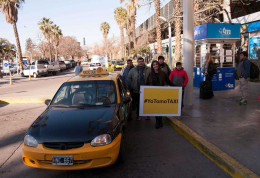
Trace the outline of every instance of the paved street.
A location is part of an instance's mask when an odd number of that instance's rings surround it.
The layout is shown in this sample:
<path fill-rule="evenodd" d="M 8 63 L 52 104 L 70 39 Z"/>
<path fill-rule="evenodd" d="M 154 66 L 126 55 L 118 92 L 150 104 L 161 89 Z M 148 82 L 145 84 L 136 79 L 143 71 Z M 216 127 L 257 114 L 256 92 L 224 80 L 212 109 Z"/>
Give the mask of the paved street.
<path fill-rule="evenodd" d="M 138 121 L 133 120 L 128 122 L 127 133 L 127 140 L 128 138 L 126 161 L 124 164 L 117 164 L 107 168 L 79 171 L 54 171 L 35 169 L 27 167 L 21 162 L 21 144 L 23 140 L 24 133 L 31 123 L 45 108 L 45 104 L 9 104 L 9 105 L 1 107 L 0 126 L 1 132 L 2 130 L 0 145 L 0 162 L 1 166 L 0 173 L 0 177 L 6 178 L 13 177 L 67 177 L 152 177 L 230 177 L 202 154 L 172 128 L 171 126 L 167 125 L 163 128 L 158 130 L 154 128 L 155 123 L 154 119 Z"/>
<path fill-rule="evenodd" d="M 145 120 L 139 121 L 132 120 L 128 122 L 127 133 L 127 149 L 126 162 L 123 164 L 117 164 L 107 168 L 81 171 L 52 171 L 28 168 L 21 162 L 21 146 L 25 132 L 30 125 L 46 107 L 43 103 L 38 104 L 2 104 L 0 108 L 1 112 L 0 121 L 1 136 L 0 137 L 0 163 L 1 167 L 0 172 L 0 177 L 73 177 L 116 177 L 120 176 L 129 177 L 215 177 L 229 177 L 225 172 L 218 167 L 189 143 L 185 138 L 175 131 L 172 127 L 165 123 L 165 127 L 158 130 L 154 128 L 155 124 L 154 117 L 149 121 Z M 12 86 L 3 83 L 0 88 L 1 92 L 1 98 L 7 98 L 10 96 L 17 98 L 25 98 L 44 97 L 51 98 L 62 83 L 64 81 L 73 76 L 73 73 L 69 72 L 62 75 L 33 79 L 33 81 L 28 81 L 28 79 L 19 80 Z"/>

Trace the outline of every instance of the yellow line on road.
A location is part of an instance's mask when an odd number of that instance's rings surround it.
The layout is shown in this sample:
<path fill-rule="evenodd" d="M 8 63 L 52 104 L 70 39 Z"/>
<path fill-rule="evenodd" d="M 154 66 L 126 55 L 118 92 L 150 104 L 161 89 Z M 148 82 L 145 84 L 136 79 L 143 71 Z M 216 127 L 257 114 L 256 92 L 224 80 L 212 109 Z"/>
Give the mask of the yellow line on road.
<path fill-rule="evenodd" d="M 230 175 L 230 176 L 238 178 L 242 177 L 255 178 L 259 178 L 259 176 L 257 175 L 249 169 L 244 166 L 237 161 L 233 158 L 218 148 L 214 145 L 203 138 L 191 129 L 176 118 L 174 117 L 169 117 L 171 118 L 167 118 L 168 123 L 177 131 L 182 135 L 201 152 L 220 167 L 222 169 Z"/>
<path fill-rule="evenodd" d="M 0 103 L 2 104 L 11 103 L 44 103 L 44 101 L 48 98 L 16 98 L 18 99 L 14 98 L 10 98 L 12 99 L 0 99 Z"/>

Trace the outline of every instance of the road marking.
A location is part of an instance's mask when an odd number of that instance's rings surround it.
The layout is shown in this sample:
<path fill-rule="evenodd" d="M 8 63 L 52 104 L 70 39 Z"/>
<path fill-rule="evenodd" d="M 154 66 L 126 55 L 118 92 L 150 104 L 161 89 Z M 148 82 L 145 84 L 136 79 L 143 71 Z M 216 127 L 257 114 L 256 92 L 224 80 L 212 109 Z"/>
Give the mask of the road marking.
<path fill-rule="evenodd" d="M 47 98 L 16 98 L 18 99 L 13 98 L 11 99 L 0 99 L 0 104 L 16 103 L 44 103 Z"/>
<path fill-rule="evenodd" d="M 170 118 L 166 118 L 168 123 L 179 133 L 184 136 L 187 140 L 201 152 L 222 169 L 231 176 L 234 177 L 238 178 L 242 177 L 255 178 L 259 178 L 259 176 L 257 175 L 249 169 L 244 166 L 227 154 L 214 145 L 203 138 L 187 126 L 180 121 L 174 117 L 168 117 Z"/>

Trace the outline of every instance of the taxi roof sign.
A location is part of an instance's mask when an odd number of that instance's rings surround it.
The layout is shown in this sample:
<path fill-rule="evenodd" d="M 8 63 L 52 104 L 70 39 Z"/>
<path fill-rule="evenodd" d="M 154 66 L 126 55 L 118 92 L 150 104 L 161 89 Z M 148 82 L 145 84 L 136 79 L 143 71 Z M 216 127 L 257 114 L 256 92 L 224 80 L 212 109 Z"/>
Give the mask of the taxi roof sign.
<path fill-rule="evenodd" d="M 80 74 L 80 76 L 84 76 L 89 75 L 89 76 L 100 75 L 109 75 L 109 74 L 106 69 L 104 69 L 100 67 L 95 70 L 83 70 Z"/>

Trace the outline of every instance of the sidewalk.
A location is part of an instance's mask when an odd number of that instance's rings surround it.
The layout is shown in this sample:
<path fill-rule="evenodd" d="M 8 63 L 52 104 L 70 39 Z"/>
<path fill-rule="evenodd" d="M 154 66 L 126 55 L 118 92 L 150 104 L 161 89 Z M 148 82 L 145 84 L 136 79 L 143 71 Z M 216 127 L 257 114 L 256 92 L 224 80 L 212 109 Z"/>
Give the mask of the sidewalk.
<path fill-rule="evenodd" d="M 0 84 L 7 83 L 11 82 L 10 81 L 10 75 L 8 74 L 9 75 L 4 75 L 3 78 L 0 78 Z M 21 77 L 21 76 L 17 74 L 13 74 L 15 75 L 12 75 L 12 79 L 13 81 L 17 80 L 26 79 L 26 77 Z"/>
<path fill-rule="evenodd" d="M 194 102 L 193 106 L 184 108 L 183 113 L 179 120 L 209 142 L 214 145 L 246 167 L 258 175 L 260 175 L 260 102 L 258 98 L 260 94 L 260 83 L 250 83 L 248 90 L 249 94 L 248 105 L 241 105 L 236 101 L 240 98 L 238 84 L 235 90 L 217 91 L 214 92 L 214 98 L 207 100 L 203 100 L 199 98 L 199 89 L 194 87 Z"/>

